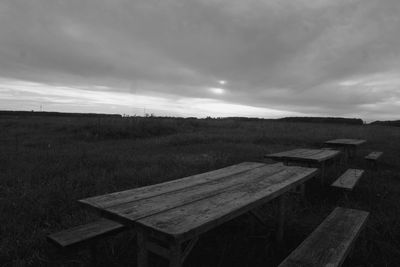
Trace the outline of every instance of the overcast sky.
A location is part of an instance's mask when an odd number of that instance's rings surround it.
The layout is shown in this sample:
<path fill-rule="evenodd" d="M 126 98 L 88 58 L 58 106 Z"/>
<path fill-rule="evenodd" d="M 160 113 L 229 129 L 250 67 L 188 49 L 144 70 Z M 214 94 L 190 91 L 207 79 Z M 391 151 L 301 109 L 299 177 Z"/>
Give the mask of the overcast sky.
<path fill-rule="evenodd" d="M 23 110 L 42 110 L 55 111 L 121 113 L 141 115 L 145 112 L 157 115 L 192 116 L 254 116 L 258 117 L 303 116 L 334 116 L 359 117 L 366 120 L 383 119 L 399 119 L 400 101 L 400 0 L 162 0 L 0 0 L 0 109 Z"/>

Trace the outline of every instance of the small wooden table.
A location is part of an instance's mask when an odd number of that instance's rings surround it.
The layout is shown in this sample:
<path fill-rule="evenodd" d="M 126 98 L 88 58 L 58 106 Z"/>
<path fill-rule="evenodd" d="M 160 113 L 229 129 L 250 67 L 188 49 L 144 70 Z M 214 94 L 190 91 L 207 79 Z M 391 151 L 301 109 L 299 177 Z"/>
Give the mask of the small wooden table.
<path fill-rule="evenodd" d="M 306 165 L 310 167 L 312 166 L 320 168 L 321 172 L 321 183 L 324 184 L 325 173 L 326 169 L 326 162 L 331 159 L 336 157 L 342 152 L 335 150 L 311 149 L 295 149 L 293 150 L 287 151 L 265 155 L 264 157 L 279 161 L 283 161 L 285 165 L 288 165 L 289 163 L 302 164 Z"/>
<path fill-rule="evenodd" d="M 365 143 L 366 141 L 367 140 L 357 139 L 333 139 L 335 140 L 330 140 L 325 142 L 324 144 L 331 147 L 343 149 L 346 160 L 355 156 L 357 147 Z"/>
<path fill-rule="evenodd" d="M 318 174 L 318 169 L 295 166 L 286 166 L 280 163 L 276 164 L 270 164 L 251 162 L 246 162 L 209 172 L 163 183 L 84 199 L 79 202 L 98 211 L 103 216 L 122 223 L 137 230 L 138 240 L 138 267 L 147 266 L 147 260 L 148 250 L 170 260 L 170 266 L 182 266 L 183 262 L 201 234 L 221 224 L 253 210 L 259 206 L 273 199 L 280 197 L 281 208 L 278 232 L 278 237 L 283 235 L 284 201 L 284 194 Z"/>

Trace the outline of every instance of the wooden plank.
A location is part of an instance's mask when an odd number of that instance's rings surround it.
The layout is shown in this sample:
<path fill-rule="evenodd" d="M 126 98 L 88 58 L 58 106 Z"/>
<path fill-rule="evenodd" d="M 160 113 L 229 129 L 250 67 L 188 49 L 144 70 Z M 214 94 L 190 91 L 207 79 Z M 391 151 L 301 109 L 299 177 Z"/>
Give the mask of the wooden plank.
<path fill-rule="evenodd" d="M 377 160 L 382 156 L 383 152 L 372 152 L 366 156 L 365 155 L 365 159 L 370 160 Z"/>
<path fill-rule="evenodd" d="M 265 163 L 251 162 L 244 162 L 242 163 L 220 169 L 175 180 L 163 183 L 127 190 L 79 200 L 80 203 L 90 207 L 95 208 L 100 210 L 130 201 L 147 198 L 175 191 L 180 189 L 197 185 L 219 179 L 227 176 L 244 172 L 251 169 L 261 167 L 266 165 Z"/>
<path fill-rule="evenodd" d="M 326 218 L 310 236 L 279 265 L 279 267 L 297 267 L 301 266 L 314 267 L 327 266 L 332 267 L 341 266 L 346 257 L 366 222 L 369 215 L 369 213 L 361 210 L 349 209 L 338 207 Z"/>
<path fill-rule="evenodd" d="M 311 155 L 313 155 L 318 151 L 311 149 L 300 149 L 296 150 L 288 151 L 288 154 L 283 157 L 307 157 Z"/>
<path fill-rule="evenodd" d="M 170 192 L 150 198 L 141 199 L 136 201 L 129 202 L 107 208 L 107 209 L 103 211 L 111 217 L 115 216 L 115 219 L 122 217 L 129 223 L 129 222 L 161 212 L 181 206 L 193 202 L 208 198 L 243 185 L 244 184 L 257 182 L 259 180 L 278 173 L 284 172 L 287 168 L 281 164 L 274 164 L 272 165 L 266 165 L 262 167 L 249 170 L 247 172 L 236 174 L 195 186 L 185 188 L 172 192 Z"/>
<path fill-rule="evenodd" d="M 353 189 L 360 179 L 364 173 L 364 170 L 358 169 L 349 169 L 339 177 L 331 186 L 344 189 L 347 190 L 353 190 Z"/>
<path fill-rule="evenodd" d="M 340 151 L 334 150 L 320 150 L 319 152 L 314 154 L 315 155 L 311 155 L 307 158 L 318 161 L 319 162 L 324 161 L 328 159 L 332 158 L 336 156 L 340 153 Z"/>
<path fill-rule="evenodd" d="M 294 150 L 267 155 L 264 157 L 268 158 L 282 160 L 294 161 L 315 162 L 321 162 L 334 157 L 338 155 L 340 151 L 333 150 L 313 149 L 296 149 Z"/>
<path fill-rule="evenodd" d="M 305 152 L 309 151 L 309 149 L 293 149 L 295 150 L 286 151 L 270 154 L 263 156 L 266 158 L 272 158 L 281 159 L 288 156 L 296 154 L 297 155 L 299 155 Z"/>
<path fill-rule="evenodd" d="M 291 159 L 303 159 L 305 160 L 310 158 L 313 157 L 319 153 L 319 150 L 318 150 L 308 149 L 310 150 L 305 150 L 300 153 L 299 152 L 290 154 L 285 157 L 286 158 L 290 160 Z"/>
<path fill-rule="evenodd" d="M 176 239 L 189 239 L 218 225 L 251 210 L 256 207 L 286 192 L 313 177 L 318 173 L 318 169 L 294 166 L 292 167 L 286 167 L 286 170 L 271 176 L 267 176 L 251 183 L 247 183 L 231 189 L 214 196 L 182 206 L 144 218 L 135 221 L 141 226 L 147 227 L 154 231 L 166 234 Z"/>
<path fill-rule="evenodd" d="M 340 153 L 340 151 L 332 150 L 321 150 L 317 149 L 319 150 L 309 150 L 308 153 L 302 152 L 304 153 L 298 154 L 291 154 L 285 157 L 284 158 L 288 160 L 302 161 L 317 162 L 321 162 L 334 157 Z"/>
<path fill-rule="evenodd" d="M 120 223 L 104 219 L 97 220 L 98 221 L 64 230 L 60 232 L 49 235 L 47 239 L 58 246 L 64 248 L 81 245 L 84 243 L 103 237 L 106 235 L 114 234 L 121 231 L 126 228 Z"/>
<path fill-rule="evenodd" d="M 362 144 L 366 142 L 366 140 L 358 139 L 333 139 L 335 140 L 330 140 L 325 142 L 325 144 L 338 145 L 350 145 L 357 146 Z"/>

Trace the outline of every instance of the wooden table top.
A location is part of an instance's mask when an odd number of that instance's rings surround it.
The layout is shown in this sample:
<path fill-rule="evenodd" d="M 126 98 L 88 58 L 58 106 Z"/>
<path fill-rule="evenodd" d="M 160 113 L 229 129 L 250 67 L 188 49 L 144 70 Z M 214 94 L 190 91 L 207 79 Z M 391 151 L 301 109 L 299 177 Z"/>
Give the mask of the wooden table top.
<path fill-rule="evenodd" d="M 335 140 L 330 140 L 325 142 L 325 144 L 341 145 L 346 146 L 346 145 L 353 146 L 358 146 L 366 142 L 366 140 L 358 139 L 333 139 Z"/>
<path fill-rule="evenodd" d="M 276 153 L 265 155 L 265 158 L 268 158 L 278 160 L 297 160 L 302 161 L 319 163 L 325 161 L 334 157 L 340 154 L 342 152 L 334 150 L 312 149 L 295 149 L 293 150 Z"/>
<path fill-rule="evenodd" d="M 257 206 L 277 197 L 318 174 L 318 169 L 295 166 L 285 166 L 281 163 L 275 164 L 270 164 L 251 162 L 244 162 L 232 166 L 159 184 L 93 197 L 81 200 L 79 202 L 100 212 L 103 216 L 131 226 L 139 226 L 156 233 L 160 233 L 178 240 L 186 240 L 194 237 L 242 214 L 251 210 Z"/>

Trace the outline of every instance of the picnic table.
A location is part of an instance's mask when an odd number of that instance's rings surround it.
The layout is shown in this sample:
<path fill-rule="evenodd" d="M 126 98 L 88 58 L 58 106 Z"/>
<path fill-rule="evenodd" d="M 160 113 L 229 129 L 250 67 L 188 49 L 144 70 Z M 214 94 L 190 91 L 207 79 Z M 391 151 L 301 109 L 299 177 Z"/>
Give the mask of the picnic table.
<path fill-rule="evenodd" d="M 306 165 L 310 167 L 316 167 L 320 168 L 321 172 L 320 176 L 321 178 L 321 183 L 324 184 L 325 175 L 326 169 L 326 165 L 327 161 L 332 159 L 338 156 L 342 152 L 335 150 L 313 149 L 295 149 L 292 150 L 276 153 L 265 155 L 264 157 L 278 161 L 282 161 L 285 165 L 289 165 L 290 163 Z"/>
<path fill-rule="evenodd" d="M 357 139 L 333 139 L 335 140 L 330 140 L 323 143 L 327 146 L 329 146 L 341 149 L 344 151 L 344 155 L 346 160 L 355 156 L 356 154 L 357 147 L 365 143 L 366 141 L 367 140 Z"/>
<path fill-rule="evenodd" d="M 163 183 L 84 199 L 79 201 L 82 205 L 96 210 L 103 216 L 135 229 L 137 233 L 138 253 L 138 266 L 143 267 L 148 265 L 147 256 L 149 251 L 168 259 L 171 266 L 181 266 L 201 234 L 254 209 L 273 199 L 280 198 L 280 204 L 278 238 L 282 238 L 284 221 L 284 194 L 317 175 L 319 169 L 296 166 L 286 166 L 280 163 L 276 164 L 269 164 L 253 162 L 245 162 L 224 168 Z"/>

